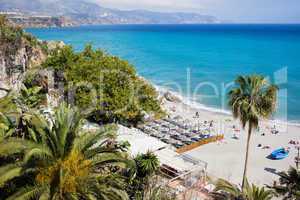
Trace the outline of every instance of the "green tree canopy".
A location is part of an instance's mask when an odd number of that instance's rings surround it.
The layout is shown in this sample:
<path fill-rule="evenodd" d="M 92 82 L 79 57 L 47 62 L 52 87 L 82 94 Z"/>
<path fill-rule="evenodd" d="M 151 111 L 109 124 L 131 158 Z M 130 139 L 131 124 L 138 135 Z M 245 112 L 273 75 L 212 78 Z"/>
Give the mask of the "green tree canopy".
<path fill-rule="evenodd" d="M 100 50 L 93 50 L 91 46 L 87 45 L 83 51 L 78 53 L 73 50 L 71 46 L 66 46 L 53 52 L 51 56 L 43 63 L 43 68 L 54 69 L 55 78 L 56 82 L 63 82 L 65 87 L 65 91 L 68 92 L 68 97 L 75 97 L 71 100 L 83 111 L 92 112 L 91 119 L 98 121 L 110 122 L 115 121 L 123 123 L 135 124 L 141 120 L 145 112 L 154 116 L 160 116 L 162 113 L 155 89 L 149 83 L 137 76 L 136 72 L 134 67 L 126 61 L 114 56 L 109 55 Z"/>

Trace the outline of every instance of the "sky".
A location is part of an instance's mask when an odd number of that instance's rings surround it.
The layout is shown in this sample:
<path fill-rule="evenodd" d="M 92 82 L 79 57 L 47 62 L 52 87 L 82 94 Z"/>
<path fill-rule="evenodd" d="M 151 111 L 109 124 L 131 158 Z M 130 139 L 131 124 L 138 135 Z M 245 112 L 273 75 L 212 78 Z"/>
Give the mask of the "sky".
<path fill-rule="evenodd" d="M 217 17 L 222 20 L 237 22 L 262 23 L 268 22 L 269 23 L 300 23 L 300 0 L 92 0 L 95 2 L 104 7 L 121 9 L 125 10 L 142 9 L 155 11 L 172 12 L 178 11 L 193 12 L 212 15 Z"/>

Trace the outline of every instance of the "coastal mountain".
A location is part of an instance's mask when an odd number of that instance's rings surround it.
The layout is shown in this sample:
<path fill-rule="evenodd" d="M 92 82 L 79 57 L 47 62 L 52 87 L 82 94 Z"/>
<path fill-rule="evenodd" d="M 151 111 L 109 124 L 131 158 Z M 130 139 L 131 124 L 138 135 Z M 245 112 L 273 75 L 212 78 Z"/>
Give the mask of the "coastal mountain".
<path fill-rule="evenodd" d="M 144 10 L 133 10 L 129 11 L 105 8 L 88 0 L 17 0 L 0 0 L 0 11 L 5 12 L 9 12 L 20 13 L 33 16 L 33 15 L 37 15 L 58 17 L 62 16 L 72 21 L 75 25 L 86 24 L 189 24 L 212 23 L 217 23 L 219 22 L 214 16 L 204 15 L 196 13 L 171 13 L 155 12 Z"/>

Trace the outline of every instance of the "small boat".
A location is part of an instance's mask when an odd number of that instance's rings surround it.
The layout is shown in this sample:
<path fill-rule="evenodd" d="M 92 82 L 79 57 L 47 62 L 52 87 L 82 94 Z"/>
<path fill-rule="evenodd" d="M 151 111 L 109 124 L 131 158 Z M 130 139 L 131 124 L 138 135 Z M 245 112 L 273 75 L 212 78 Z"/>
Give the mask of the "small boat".
<path fill-rule="evenodd" d="M 280 160 L 286 158 L 288 156 L 289 152 L 290 151 L 288 151 L 283 148 L 281 148 L 274 150 L 271 154 L 271 158 L 276 160 Z"/>

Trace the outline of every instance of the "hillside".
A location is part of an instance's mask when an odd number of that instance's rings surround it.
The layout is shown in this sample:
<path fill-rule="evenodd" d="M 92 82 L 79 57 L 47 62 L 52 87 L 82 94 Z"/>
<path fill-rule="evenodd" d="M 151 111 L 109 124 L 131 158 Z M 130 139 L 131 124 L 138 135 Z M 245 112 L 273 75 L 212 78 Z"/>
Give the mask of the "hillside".
<path fill-rule="evenodd" d="M 215 17 L 207 15 L 203 15 L 195 13 L 169 13 L 155 12 L 143 10 L 137 10 L 127 11 L 105 8 L 98 5 L 87 0 L 50 0 L 46 1 L 38 0 L 0 0 L 0 11 L 19 12 L 31 15 L 63 16 L 69 18 L 73 24 L 79 25 L 84 24 L 188 24 L 211 23 L 217 23 L 219 22 Z"/>

